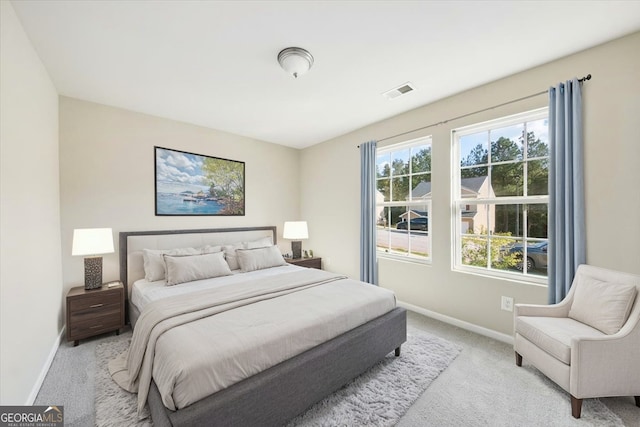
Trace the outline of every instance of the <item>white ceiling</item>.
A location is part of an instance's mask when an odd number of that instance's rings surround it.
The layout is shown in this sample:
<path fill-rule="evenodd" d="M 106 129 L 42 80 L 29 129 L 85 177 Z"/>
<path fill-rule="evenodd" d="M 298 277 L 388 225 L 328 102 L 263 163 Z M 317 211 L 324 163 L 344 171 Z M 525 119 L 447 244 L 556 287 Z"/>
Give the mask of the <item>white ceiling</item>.
<path fill-rule="evenodd" d="M 15 1 L 11 2 L 60 94 L 77 98 L 213 128 L 302 149 L 422 105 L 636 31 L 640 30 L 640 1 L 228 1 L 56 1 Z M 275 59 L 280 50 L 292 46 L 304 47 L 315 56 L 315 64 L 309 72 L 296 80 L 281 69 Z M 380 94 L 410 80 L 417 90 L 391 101 Z"/>

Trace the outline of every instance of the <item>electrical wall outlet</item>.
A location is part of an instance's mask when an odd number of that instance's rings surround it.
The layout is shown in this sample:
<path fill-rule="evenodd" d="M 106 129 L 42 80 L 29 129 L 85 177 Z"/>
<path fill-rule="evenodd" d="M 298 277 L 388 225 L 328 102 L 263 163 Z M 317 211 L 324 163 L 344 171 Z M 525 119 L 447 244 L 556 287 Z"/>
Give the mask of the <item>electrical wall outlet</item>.
<path fill-rule="evenodd" d="M 513 310 L 513 299 L 512 297 L 502 296 L 501 299 L 501 309 L 507 311 L 512 312 Z"/>

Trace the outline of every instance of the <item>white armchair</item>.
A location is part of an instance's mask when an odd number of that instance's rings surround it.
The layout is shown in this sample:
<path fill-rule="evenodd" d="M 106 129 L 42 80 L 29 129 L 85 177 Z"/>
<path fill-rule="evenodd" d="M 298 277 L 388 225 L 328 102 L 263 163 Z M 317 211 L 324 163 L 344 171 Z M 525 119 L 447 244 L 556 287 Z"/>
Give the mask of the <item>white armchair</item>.
<path fill-rule="evenodd" d="M 515 337 L 514 346 L 517 366 L 521 366 L 523 358 L 570 394 L 573 417 L 580 418 L 582 399 L 617 396 L 634 396 L 636 405 L 640 408 L 640 295 L 640 276 L 581 264 L 578 269 L 568 295 L 558 305 L 538 305 L 516 304 L 514 314 Z"/>

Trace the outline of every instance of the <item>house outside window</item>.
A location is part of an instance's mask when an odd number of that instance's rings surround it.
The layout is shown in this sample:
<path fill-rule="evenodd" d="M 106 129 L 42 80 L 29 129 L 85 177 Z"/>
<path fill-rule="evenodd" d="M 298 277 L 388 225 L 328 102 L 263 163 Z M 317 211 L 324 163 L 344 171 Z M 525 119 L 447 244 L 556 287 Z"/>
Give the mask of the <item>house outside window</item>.
<path fill-rule="evenodd" d="M 422 262 L 429 262 L 431 258 L 431 233 L 432 227 L 431 216 L 431 137 L 425 137 L 377 149 L 376 168 L 377 191 L 376 202 L 377 241 L 378 256 Z"/>
<path fill-rule="evenodd" d="M 454 130 L 452 140 L 454 152 L 453 159 L 454 248 L 454 269 L 544 284 L 547 282 L 549 145 L 548 140 L 548 108 L 537 110 Z"/>

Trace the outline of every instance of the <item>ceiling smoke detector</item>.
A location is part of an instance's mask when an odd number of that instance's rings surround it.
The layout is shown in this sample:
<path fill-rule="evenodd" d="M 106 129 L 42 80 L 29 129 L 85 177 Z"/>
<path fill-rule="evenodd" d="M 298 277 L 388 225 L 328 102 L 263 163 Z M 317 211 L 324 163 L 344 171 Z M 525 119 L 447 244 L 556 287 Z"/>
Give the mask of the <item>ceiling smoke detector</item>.
<path fill-rule="evenodd" d="M 314 62 L 313 56 L 305 49 L 296 47 L 290 47 L 282 50 L 278 55 L 277 59 L 282 68 L 295 78 L 307 72 L 312 66 Z"/>
<path fill-rule="evenodd" d="M 412 83 L 407 82 L 382 94 L 382 95 L 389 100 L 394 99 L 406 94 L 415 90 L 415 88 Z"/>

